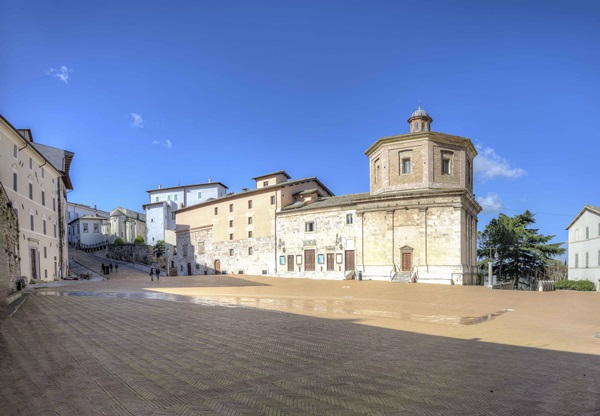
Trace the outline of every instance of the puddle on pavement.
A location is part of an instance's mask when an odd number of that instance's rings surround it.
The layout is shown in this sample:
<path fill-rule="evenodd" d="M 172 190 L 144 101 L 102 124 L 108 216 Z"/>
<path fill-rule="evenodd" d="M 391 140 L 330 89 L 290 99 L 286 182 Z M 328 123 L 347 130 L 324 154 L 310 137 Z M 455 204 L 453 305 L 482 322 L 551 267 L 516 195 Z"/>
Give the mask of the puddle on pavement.
<path fill-rule="evenodd" d="M 247 307 L 280 311 L 312 311 L 322 313 L 327 313 L 373 317 L 452 325 L 474 325 L 484 323 L 515 309 L 507 309 L 477 317 L 465 317 L 449 315 L 434 315 L 414 314 L 406 312 L 366 309 L 356 309 L 355 305 L 342 300 L 308 299 L 293 299 L 226 296 L 216 296 L 211 299 L 198 297 L 178 295 L 160 292 L 108 292 L 39 290 L 35 292 L 36 295 L 51 296 L 110 297 L 114 298 L 164 300 L 177 302 L 198 304 L 208 306 L 241 307 Z"/>

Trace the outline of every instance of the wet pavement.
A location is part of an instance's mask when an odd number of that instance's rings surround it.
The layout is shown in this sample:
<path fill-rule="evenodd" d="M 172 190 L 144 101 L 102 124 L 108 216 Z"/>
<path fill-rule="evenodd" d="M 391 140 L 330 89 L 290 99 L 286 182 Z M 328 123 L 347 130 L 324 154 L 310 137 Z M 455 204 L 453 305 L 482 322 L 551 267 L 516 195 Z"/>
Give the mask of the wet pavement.
<path fill-rule="evenodd" d="M 0 322 L 0 415 L 372 415 L 600 415 L 600 346 L 599 295 L 594 293 L 536 292 L 502 292 L 481 288 L 450 287 L 362 281 L 322 281 L 243 276 L 162 277 L 159 283 L 151 282 L 145 272 L 124 265 L 107 280 L 36 288 L 13 316 Z"/>

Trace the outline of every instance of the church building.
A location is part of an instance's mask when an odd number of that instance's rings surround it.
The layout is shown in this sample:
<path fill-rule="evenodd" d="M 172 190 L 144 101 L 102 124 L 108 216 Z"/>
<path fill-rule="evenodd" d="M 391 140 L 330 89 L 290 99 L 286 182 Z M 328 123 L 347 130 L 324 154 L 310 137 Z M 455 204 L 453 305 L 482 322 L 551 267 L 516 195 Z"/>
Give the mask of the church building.
<path fill-rule="evenodd" d="M 197 274 L 194 269 L 214 274 L 225 262 L 229 273 L 270 274 L 274 276 L 343 279 L 354 278 L 448 284 L 477 284 L 476 242 L 477 238 L 477 215 L 482 209 L 473 197 L 473 160 L 477 153 L 470 139 L 431 131 L 432 118 L 420 108 L 408 120 L 410 133 L 380 138 L 366 151 L 370 168 L 370 192 L 335 197 L 317 178 L 302 181 L 301 188 L 283 170 L 279 175 L 278 185 L 287 198 L 277 198 L 277 204 L 270 209 L 261 226 L 250 216 L 244 228 L 250 224 L 263 230 L 261 244 L 252 245 L 250 232 L 247 236 L 234 230 L 238 223 L 209 221 L 203 203 L 177 212 L 179 274 Z M 203 235 L 219 236 L 219 267 L 206 268 L 204 258 L 209 257 L 214 262 L 215 253 L 209 250 L 205 240 L 194 242 L 190 230 L 202 230 Z M 220 198 L 209 203 L 212 207 L 223 202 Z M 242 243 L 242 251 L 232 246 Z M 254 259 L 262 258 L 258 265 Z"/>

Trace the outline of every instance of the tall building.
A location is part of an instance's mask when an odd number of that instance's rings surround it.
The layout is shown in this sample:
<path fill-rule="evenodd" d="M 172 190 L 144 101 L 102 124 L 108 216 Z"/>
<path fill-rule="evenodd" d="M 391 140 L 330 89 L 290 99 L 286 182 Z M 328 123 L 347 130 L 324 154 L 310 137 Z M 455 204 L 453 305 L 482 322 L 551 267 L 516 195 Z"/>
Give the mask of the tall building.
<path fill-rule="evenodd" d="M 19 251 L 21 274 L 28 281 L 32 279 L 47 280 L 59 279 L 66 276 L 68 263 L 67 242 L 67 190 L 73 190 L 69 172 L 74 153 L 35 142 L 30 129 L 15 129 L 4 117 L 0 116 L 0 181 L 4 185 L 8 197 L 17 213 L 19 224 Z"/>
<path fill-rule="evenodd" d="M 216 209 L 212 215 L 207 203 L 177 211 L 177 231 L 179 274 L 213 273 L 225 270 L 236 273 L 265 274 L 292 277 L 339 278 L 358 276 L 367 279 L 390 279 L 447 284 L 477 284 L 476 240 L 477 236 L 477 215 L 482 209 L 473 197 L 473 160 L 477 153 L 470 139 L 431 131 L 432 118 L 420 108 L 408 119 L 410 133 L 380 138 L 365 152 L 369 159 L 370 191 L 351 195 L 335 196 L 315 178 L 300 181 L 301 187 L 285 173 L 279 173 L 277 184 L 281 189 L 282 198 L 276 198 L 277 204 L 267 211 L 268 215 L 259 216 L 243 203 L 250 203 L 244 192 L 233 199 L 219 198 L 209 204 Z M 260 239 L 256 240 L 255 229 L 261 229 Z M 225 207 L 225 216 L 217 218 Z"/>

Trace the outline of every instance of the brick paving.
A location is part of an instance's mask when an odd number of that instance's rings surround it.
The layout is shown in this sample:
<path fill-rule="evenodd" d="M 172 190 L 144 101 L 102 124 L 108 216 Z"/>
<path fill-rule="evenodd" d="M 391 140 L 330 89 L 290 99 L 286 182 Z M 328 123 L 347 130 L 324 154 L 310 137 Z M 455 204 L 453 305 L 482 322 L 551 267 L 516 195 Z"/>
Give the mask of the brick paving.
<path fill-rule="evenodd" d="M 13 316 L 0 322 L 0 415 L 425 415 L 600 415 L 600 345 L 591 343 L 589 348 L 599 347 L 594 355 L 459 338 L 474 334 L 484 335 L 494 325 L 501 329 L 502 320 L 515 319 L 505 314 L 485 323 L 466 327 L 441 323 L 404 323 L 426 329 L 410 331 L 358 324 L 354 315 L 321 317 L 235 305 L 225 305 L 202 301 L 186 301 L 180 294 L 145 298 L 146 275 L 124 266 L 107 281 L 36 289 Z M 275 290 L 260 279 L 226 277 L 162 278 L 160 285 L 211 290 Z M 433 328 L 455 328 L 457 336 L 443 336 L 424 333 Z M 443 313 L 436 305 L 434 313 Z"/>

